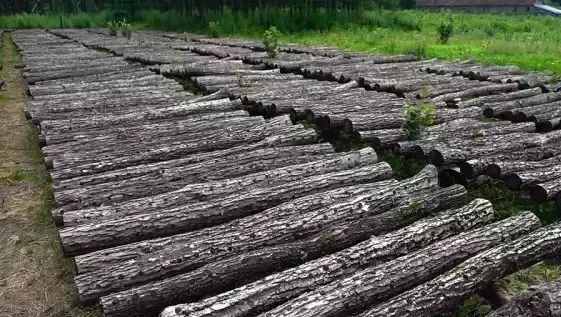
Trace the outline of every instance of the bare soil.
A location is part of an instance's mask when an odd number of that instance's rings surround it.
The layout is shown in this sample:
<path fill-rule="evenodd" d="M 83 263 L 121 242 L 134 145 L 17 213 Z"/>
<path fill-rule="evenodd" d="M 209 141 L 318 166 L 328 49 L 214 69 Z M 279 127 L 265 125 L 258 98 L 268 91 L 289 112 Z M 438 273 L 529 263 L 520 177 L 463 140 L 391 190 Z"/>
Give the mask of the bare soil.
<path fill-rule="evenodd" d="M 52 196 L 49 178 L 43 164 L 41 152 L 38 146 L 36 131 L 26 119 L 23 111 L 26 98 L 26 87 L 19 71 L 15 66 L 20 62 L 18 53 L 8 33 L 2 40 L 3 69 L 0 73 L 0 79 L 6 81 L 7 85 L 0 92 L 0 283 L 0 317 L 67 316 L 100 316 L 99 307 L 81 308 L 76 304 L 75 291 L 72 286 L 73 268 L 71 260 L 63 257 L 58 241 L 56 228 L 52 221 L 49 213 L 52 202 Z"/>

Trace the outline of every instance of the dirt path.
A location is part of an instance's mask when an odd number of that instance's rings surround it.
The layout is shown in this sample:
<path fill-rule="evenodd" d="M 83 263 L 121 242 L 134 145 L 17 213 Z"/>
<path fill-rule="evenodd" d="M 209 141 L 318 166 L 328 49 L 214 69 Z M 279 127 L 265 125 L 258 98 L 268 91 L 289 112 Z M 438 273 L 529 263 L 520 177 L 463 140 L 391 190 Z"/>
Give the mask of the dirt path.
<path fill-rule="evenodd" d="M 25 89 L 19 70 L 15 67 L 19 62 L 19 56 L 9 36 L 4 35 L 2 50 L 4 66 L 0 74 L 0 79 L 7 81 L 7 86 L 0 93 L 0 229 L 0 296 L 0 317 L 65 316 L 100 316 L 98 308 L 80 309 L 76 307 L 71 280 L 73 275 L 71 261 L 62 257 L 56 234 L 56 229 L 49 215 L 52 198 L 48 176 L 42 163 L 42 158 L 34 130 L 26 120 L 24 115 Z"/>

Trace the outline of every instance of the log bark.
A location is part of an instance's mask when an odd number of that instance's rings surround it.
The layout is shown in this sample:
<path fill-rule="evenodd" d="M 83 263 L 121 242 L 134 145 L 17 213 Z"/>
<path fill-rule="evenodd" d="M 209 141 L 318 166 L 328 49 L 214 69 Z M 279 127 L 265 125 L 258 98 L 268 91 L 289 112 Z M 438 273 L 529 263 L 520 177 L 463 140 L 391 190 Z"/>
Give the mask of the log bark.
<path fill-rule="evenodd" d="M 513 92 L 495 95 L 485 96 L 480 97 L 468 100 L 458 102 L 456 105 L 457 107 L 462 108 L 474 106 L 483 107 L 487 104 L 490 103 L 504 102 L 531 97 L 543 93 L 542 89 L 538 88 L 532 88 Z"/>
<path fill-rule="evenodd" d="M 166 161 L 153 164 L 147 164 L 134 166 L 120 170 L 104 173 L 73 178 L 65 180 L 55 180 L 53 186 L 56 191 L 80 188 L 114 182 L 119 182 L 149 175 L 153 176 L 175 174 L 181 171 L 188 172 L 194 183 L 199 183 L 249 174 L 249 171 L 267 170 L 272 169 L 266 166 L 275 165 L 278 159 L 282 162 L 286 160 L 303 158 L 324 157 L 336 153 L 331 144 L 327 143 L 314 144 L 251 149 L 237 153 L 231 153 L 213 152 Z"/>
<path fill-rule="evenodd" d="M 148 253 L 159 252 L 169 247 L 185 245 L 185 241 L 189 241 L 192 234 L 184 234 L 170 238 L 166 238 L 154 240 L 148 244 L 137 243 L 115 248 L 109 252 L 105 252 L 101 251 L 87 255 L 76 257 L 76 264 L 79 272 L 88 272 L 101 269 L 108 265 L 116 265 L 121 262 L 140 258 Z M 301 213 L 307 210 L 312 211 L 321 207 L 326 207 L 340 200 L 344 201 L 351 196 L 360 196 L 361 193 L 369 192 L 375 192 L 381 188 L 388 187 L 385 192 L 399 185 L 396 180 L 390 180 L 379 184 L 363 184 L 346 187 L 342 186 L 341 188 L 328 191 L 315 193 L 298 199 L 293 202 L 287 202 L 271 209 L 273 213 L 277 212 L 280 216 L 288 211 L 297 213 Z M 434 167 L 428 167 L 407 182 L 422 184 L 422 188 L 433 188 L 437 187 L 436 170 Z M 385 201 L 390 198 L 386 195 L 379 198 Z M 121 254 L 115 257 L 110 254 Z M 149 245 L 148 249 L 145 247 Z"/>
<path fill-rule="evenodd" d="M 461 102 L 465 99 L 471 99 L 477 97 L 496 94 L 501 93 L 507 93 L 512 92 L 518 90 L 518 84 L 515 83 L 511 84 L 506 84 L 490 85 L 468 89 L 458 92 L 448 94 L 444 94 L 431 99 L 434 102 L 445 102 L 450 105 L 455 105 Z"/>
<path fill-rule="evenodd" d="M 312 130 L 306 129 L 303 126 L 297 125 L 293 127 L 287 127 L 286 131 L 279 130 L 271 135 L 260 140 L 228 146 L 204 147 L 202 152 L 192 151 L 176 157 L 169 157 L 169 160 L 176 159 L 180 156 L 191 162 L 200 162 L 206 159 L 214 157 L 219 157 L 231 154 L 241 153 L 274 146 L 282 146 L 308 144 L 316 142 L 318 137 L 316 132 Z M 63 168 L 51 171 L 51 177 L 56 180 L 68 179 L 80 176 L 92 175 L 135 166 L 142 164 L 147 164 L 151 163 L 158 164 L 158 162 L 154 162 L 148 161 L 129 164 L 124 162 L 123 166 L 113 166 L 119 162 L 110 161 L 80 165 L 78 168 L 70 167 Z"/>
<path fill-rule="evenodd" d="M 136 200 L 135 204 L 144 204 L 149 202 L 156 208 L 166 206 L 154 206 L 155 201 L 174 201 L 174 204 L 183 204 L 198 201 L 208 201 L 226 196 L 241 191 L 248 191 L 259 188 L 271 187 L 290 182 L 294 182 L 312 176 L 336 172 L 376 163 L 378 159 L 376 152 L 369 147 L 361 150 L 348 153 L 335 154 L 325 159 L 311 159 L 305 163 L 268 170 L 233 178 L 202 183 L 186 184 L 182 186 L 181 180 L 176 186 L 180 187 L 177 192 L 166 193 L 156 197 L 149 197 L 146 201 Z M 171 177 L 162 179 L 162 174 L 151 182 L 144 177 L 136 181 L 131 179 L 127 180 L 124 188 L 120 188 L 120 183 L 113 184 L 105 183 L 90 189 L 82 187 L 77 189 L 55 192 L 55 200 L 60 208 L 64 205 L 64 211 L 86 208 L 92 206 L 107 205 L 113 202 L 124 201 L 126 196 L 131 199 L 135 197 L 154 196 L 159 191 L 158 184 L 163 187 L 163 192 L 167 188 L 172 188 L 173 177 L 181 177 L 180 174 L 175 174 Z M 149 188 L 142 187 L 136 188 L 143 185 Z M 180 199 L 174 198 L 180 195 Z"/>
<path fill-rule="evenodd" d="M 490 317 L 523 317 L 527 316 L 544 317 L 554 317 L 561 316 L 561 282 L 551 282 L 534 286 L 530 286 L 524 293 L 515 297 L 508 303 L 502 307 L 488 315 Z"/>
<path fill-rule="evenodd" d="M 529 107 L 561 100 L 561 93 L 546 93 L 526 98 L 505 102 L 492 103 L 484 105 L 484 115 L 491 117 L 498 116 L 502 113 L 506 113 L 508 111 Z"/>
<path fill-rule="evenodd" d="M 293 198 L 323 190 L 348 185 L 352 182 L 365 182 L 386 179 L 391 176 L 391 167 L 386 163 L 379 164 L 320 175 L 301 180 L 267 188 L 254 190 L 244 195 L 233 195 L 207 204 L 199 202 L 200 207 L 196 209 L 189 205 L 163 210 L 155 213 L 142 209 L 140 214 L 124 217 L 95 224 L 79 226 L 61 230 L 60 237 L 65 254 L 81 254 L 113 246 L 190 231 L 218 224 L 255 213 Z M 248 201 L 248 197 L 258 196 L 252 201 Z M 224 209 L 223 205 L 229 206 Z"/>
<path fill-rule="evenodd" d="M 557 178 L 549 181 L 534 185 L 530 185 L 528 189 L 530 196 L 533 200 L 539 202 L 543 202 L 547 200 L 555 200 L 556 197 L 560 195 L 561 191 L 561 178 Z"/>
<path fill-rule="evenodd" d="M 459 305 L 462 300 L 501 278 L 518 270 L 529 266 L 561 252 L 561 224 L 553 224 L 522 237 L 512 242 L 508 242 L 483 252 L 469 259 L 451 270 L 428 282 L 420 285 L 384 303 L 379 305 L 364 313 L 360 316 L 400 317 L 417 316 L 431 316 L 448 312 Z"/>
<path fill-rule="evenodd" d="M 425 248 L 380 265 L 361 270 L 352 275 L 336 281 L 304 294 L 262 315 L 263 316 L 346 316 L 358 313 L 365 308 L 388 299 L 396 295 L 445 272 L 468 258 L 495 246 L 500 245 L 503 241 L 515 239 L 540 227 L 540 220 L 529 211 L 520 215 L 477 229 L 460 234 L 435 243 Z"/>
<path fill-rule="evenodd" d="M 561 178 L 561 165 L 554 165 L 549 167 L 526 170 L 514 173 L 506 174 L 504 177 L 505 184 L 512 189 L 519 189 L 530 186 L 535 184 L 544 183 L 548 181 Z"/>
<path fill-rule="evenodd" d="M 235 282 L 242 272 L 253 272 L 258 275 L 261 270 L 269 271 L 285 268 L 288 263 L 300 264 L 302 260 L 311 259 L 346 248 L 366 239 L 374 233 L 381 233 L 393 230 L 409 224 L 432 210 L 449 205 L 454 205 L 465 199 L 465 190 L 461 187 L 452 187 L 420 196 L 418 205 L 414 212 L 405 212 L 409 217 L 404 217 L 404 210 L 398 211 L 394 210 L 377 215 L 373 214 L 362 218 L 357 218 L 353 221 L 345 220 L 333 223 L 331 227 L 323 227 L 310 233 L 308 236 L 317 233 L 308 239 L 293 241 L 299 237 L 292 237 L 292 241 L 287 240 L 282 244 L 265 245 L 265 249 L 259 249 L 258 245 L 250 245 L 248 249 L 232 253 L 232 249 L 242 248 L 243 244 L 237 244 L 229 248 L 211 248 L 214 252 L 213 259 L 209 262 L 209 256 L 202 252 L 196 251 L 199 256 L 193 257 L 193 250 L 185 249 L 169 250 L 162 254 L 166 256 L 165 263 L 170 263 L 162 269 L 162 265 L 145 261 L 133 263 L 127 262 L 113 268 L 108 267 L 103 269 L 78 276 L 76 281 L 84 299 L 90 298 L 96 294 L 107 294 L 113 290 L 126 289 L 134 285 L 147 280 L 160 278 L 163 273 L 167 276 L 198 269 L 195 271 L 163 283 L 161 291 L 171 295 L 175 292 L 190 279 L 194 276 L 197 280 L 208 272 L 209 266 L 200 266 L 214 262 L 210 267 L 228 271 L 233 275 L 224 275 L 219 278 L 223 281 L 213 285 L 220 288 L 227 280 Z M 201 295 L 207 292 L 215 295 L 217 291 L 212 286 L 199 291 Z M 91 283 L 100 280 L 110 281 L 111 286 Z M 184 260 L 168 262 L 172 259 L 168 255 L 179 256 Z M 241 255 L 230 262 L 229 258 L 237 253 Z M 416 203 L 409 201 L 404 203 L 406 207 Z M 123 273 L 116 274 L 115 269 Z M 136 270 L 142 271 L 140 275 Z M 124 267 L 130 267 L 127 271 Z M 202 260 L 200 254 L 204 256 Z"/>
<path fill-rule="evenodd" d="M 365 241 L 347 249 L 338 252 L 281 272 L 222 294 L 217 295 L 195 303 L 178 305 L 166 309 L 162 316 L 179 316 L 188 314 L 194 317 L 199 317 L 231 313 L 235 316 L 255 315 L 266 311 L 301 294 L 315 289 L 320 286 L 349 275 L 363 267 L 377 265 L 422 248 L 432 243 L 470 229 L 475 228 L 487 223 L 493 219 L 493 209 L 489 208 L 474 208 L 464 207 L 443 212 L 434 217 L 421 220 L 409 226 L 391 233 L 372 237 Z M 117 296 L 110 296 L 102 299 L 103 303 L 108 301 Z M 217 304 L 224 306 L 218 307 L 213 305 Z M 470 206 L 474 207 L 474 201 Z"/>

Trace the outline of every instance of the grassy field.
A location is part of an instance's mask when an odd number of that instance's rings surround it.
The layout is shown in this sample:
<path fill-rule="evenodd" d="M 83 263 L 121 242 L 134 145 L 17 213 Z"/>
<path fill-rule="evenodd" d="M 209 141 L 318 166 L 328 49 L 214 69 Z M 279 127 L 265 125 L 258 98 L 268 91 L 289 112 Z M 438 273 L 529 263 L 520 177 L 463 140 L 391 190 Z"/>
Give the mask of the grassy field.
<path fill-rule="evenodd" d="M 203 16 L 185 16 L 178 12 L 145 11 L 138 14 L 132 21 L 136 29 L 156 29 L 172 31 L 204 33 L 220 36 L 236 36 L 259 39 L 267 28 L 275 25 L 282 33 L 281 41 L 313 45 L 328 45 L 351 51 L 392 54 L 415 54 L 430 58 L 455 59 L 473 59 L 485 64 L 517 65 L 525 69 L 551 72 L 561 76 L 561 34 L 561 18 L 521 14 L 480 14 L 443 11 L 435 12 L 412 10 L 371 10 L 363 12 L 345 11 L 334 12 L 321 10 L 309 11 L 296 11 L 260 9 L 248 12 L 235 12 L 228 10 L 207 13 Z M 0 16 L 0 28 L 61 27 L 60 15 L 25 15 Z M 107 11 L 96 14 L 77 14 L 62 17 L 62 26 L 78 28 L 104 26 L 114 16 Z M 451 24 L 453 29 L 450 41 L 446 44 L 440 43 L 438 29 L 442 24 Z"/>

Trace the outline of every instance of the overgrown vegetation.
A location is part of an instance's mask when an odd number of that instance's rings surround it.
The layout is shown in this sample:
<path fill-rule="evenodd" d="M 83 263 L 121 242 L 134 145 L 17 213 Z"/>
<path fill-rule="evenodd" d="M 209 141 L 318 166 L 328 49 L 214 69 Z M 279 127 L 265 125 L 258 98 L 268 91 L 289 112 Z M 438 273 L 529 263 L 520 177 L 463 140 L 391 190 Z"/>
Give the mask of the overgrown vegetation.
<path fill-rule="evenodd" d="M 280 33 L 277 29 L 277 28 L 273 26 L 266 30 L 265 32 L 263 41 L 268 57 L 273 58 L 277 56 L 279 49 L 279 39 L 281 34 Z"/>
<path fill-rule="evenodd" d="M 413 103 L 407 104 L 404 110 L 405 121 L 404 128 L 409 140 L 416 140 L 420 135 L 426 127 L 433 125 L 436 117 L 436 108 L 434 104 L 425 101 L 418 103 Z"/>
<path fill-rule="evenodd" d="M 445 23 L 441 23 L 437 29 L 439 36 L 440 43 L 444 44 L 448 43 L 453 33 L 453 24 L 452 20 L 449 20 L 449 21 Z"/>

